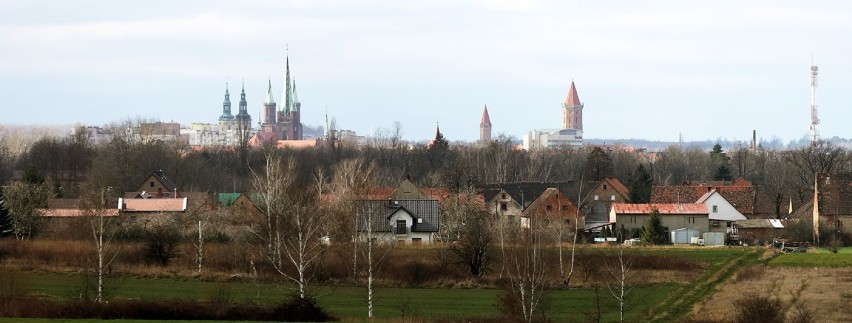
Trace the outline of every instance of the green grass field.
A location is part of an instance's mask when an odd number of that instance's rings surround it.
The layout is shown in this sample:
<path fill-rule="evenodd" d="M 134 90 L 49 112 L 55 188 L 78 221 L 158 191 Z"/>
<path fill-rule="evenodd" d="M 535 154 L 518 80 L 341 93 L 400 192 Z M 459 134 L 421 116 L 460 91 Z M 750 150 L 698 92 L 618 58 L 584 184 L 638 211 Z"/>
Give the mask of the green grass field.
<path fill-rule="evenodd" d="M 852 267 L 852 252 L 844 250 L 844 252 L 840 252 L 836 254 L 832 253 L 797 253 L 783 254 L 771 259 L 768 263 L 768 265 L 776 266 L 799 267 Z"/>
<path fill-rule="evenodd" d="M 499 315 L 496 305 L 497 297 L 504 291 L 492 289 L 440 289 L 418 288 L 376 288 L 374 315 L 381 318 L 401 317 L 458 318 L 493 317 Z M 207 301 L 212 295 L 226 293 L 234 302 L 274 304 L 283 300 L 291 291 L 272 284 L 257 285 L 250 283 L 222 283 L 163 279 L 124 278 L 112 281 L 116 288 L 111 292 L 114 299 L 177 299 Z M 549 316 L 559 321 L 582 319 L 594 306 L 595 295 L 593 290 L 581 289 L 549 291 L 543 305 Z M 318 286 L 319 301 L 336 316 L 355 318 L 366 317 L 366 290 L 362 287 L 334 287 Z M 83 279 L 78 275 L 28 274 L 27 279 L 31 293 L 43 297 L 61 301 L 69 300 L 79 292 Z M 676 285 L 637 286 L 632 292 L 635 296 L 630 313 L 634 317 L 640 315 L 675 289 Z M 608 292 L 602 288 L 599 294 L 604 305 L 610 306 Z M 614 313 L 604 317 L 614 319 Z M 605 312 L 611 313 L 613 309 L 605 308 Z"/>
<path fill-rule="evenodd" d="M 687 314 L 694 303 L 708 296 L 716 284 L 730 276 L 739 266 L 753 261 L 760 252 L 746 248 L 708 248 L 652 247 L 648 248 L 628 248 L 626 254 L 643 255 L 658 255 L 698 260 L 707 264 L 703 274 L 694 281 L 681 284 L 663 284 L 638 286 L 631 291 L 627 317 L 635 321 L 656 321 L 675 320 Z M 402 319 L 411 318 L 438 319 L 456 319 L 496 317 L 500 315 L 496 305 L 498 298 L 505 291 L 494 289 L 404 288 L 381 287 L 375 290 L 374 315 L 379 318 Z M 134 299 L 151 300 L 178 299 L 205 302 L 214 297 L 225 296 L 233 302 L 273 305 L 281 302 L 294 291 L 269 282 L 258 285 L 248 282 L 212 282 L 183 279 L 124 277 L 110 280 L 109 285 L 114 287 L 107 296 L 111 299 Z M 603 321 L 617 321 L 617 311 L 608 290 L 603 286 L 597 293 L 590 289 L 553 290 L 548 292 L 542 306 L 547 316 L 555 321 L 585 321 L 596 309 L 596 297 L 601 300 Z M 322 305 L 337 317 L 356 320 L 366 318 L 366 291 L 364 287 L 352 286 L 313 286 Z M 83 275 L 29 273 L 24 275 L 30 295 L 62 302 L 77 298 L 83 285 Z M 832 253 L 824 256 L 838 256 Z"/>

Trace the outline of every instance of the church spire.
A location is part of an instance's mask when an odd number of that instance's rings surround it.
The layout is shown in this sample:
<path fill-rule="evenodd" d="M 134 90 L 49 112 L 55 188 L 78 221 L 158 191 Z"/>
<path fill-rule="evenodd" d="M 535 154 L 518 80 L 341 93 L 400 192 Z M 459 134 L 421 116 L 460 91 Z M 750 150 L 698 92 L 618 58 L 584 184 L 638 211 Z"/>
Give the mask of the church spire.
<path fill-rule="evenodd" d="M 296 83 L 294 78 L 293 82 L 292 91 L 293 98 L 291 103 L 293 104 L 292 110 L 293 112 L 297 112 L 299 111 L 300 103 L 298 99 L 298 96 L 296 88 Z"/>
<path fill-rule="evenodd" d="M 226 81 L 226 89 L 224 97 L 223 106 L 223 110 L 222 114 L 219 119 L 220 119 L 220 121 L 233 119 L 233 116 L 231 112 L 231 104 L 228 84 Z"/>
<path fill-rule="evenodd" d="M 264 105 L 268 105 L 273 104 L 275 103 L 272 91 L 271 83 L 271 79 L 269 79 L 268 82 L 268 92 L 265 100 L 264 101 Z"/>
<path fill-rule="evenodd" d="M 282 109 L 286 115 L 290 113 L 292 99 L 291 94 L 291 84 L 289 62 L 289 54 L 287 54 L 285 68 L 285 80 L 284 89 L 282 95 L 282 105 L 283 105 Z"/>
<path fill-rule="evenodd" d="M 242 82 L 239 106 L 240 112 L 241 113 L 245 112 L 247 115 L 247 103 L 245 89 L 244 82 Z"/>

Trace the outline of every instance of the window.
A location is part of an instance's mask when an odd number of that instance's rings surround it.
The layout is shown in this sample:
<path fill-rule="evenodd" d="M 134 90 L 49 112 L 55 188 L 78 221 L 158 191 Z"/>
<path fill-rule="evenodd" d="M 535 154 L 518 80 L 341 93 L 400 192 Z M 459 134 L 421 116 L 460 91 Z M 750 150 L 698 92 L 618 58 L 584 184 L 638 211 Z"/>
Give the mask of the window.
<path fill-rule="evenodd" d="M 712 207 L 712 211 L 713 213 L 717 213 L 718 211 L 718 207 L 717 205 L 713 205 Z"/>
<path fill-rule="evenodd" d="M 604 191 L 605 190 L 607 190 L 607 186 L 605 183 L 603 186 Z"/>
<path fill-rule="evenodd" d="M 549 204 L 547 205 L 546 206 L 546 210 L 548 211 L 552 211 L 553 207 L 553 206 Z"/>
<path fill-rule="evenodd" d="M 610 200 L 615 201 L 616 200 L 616 196 L 615 195 L 611 195 Z"/>
<path fill-rule="evenodd" d="M 631 223 L 636 223 L 636 216 L 631 216 Z"/>
<path fill-rule="evenodd" d="M 594 200 L 599 200 L 599 196 L 598 195 L 594 195 Z"/>
<path fill-rule="evenodd" d="M 505 211 L 507 210 L 507 203 L 505 202 L 501 202 L 500 205 L 500 210 Z"/>
<path fill-rule="evenodd" d="M 695 222 L 695 217 L 688 217 L 688 222 L 692 224 L 696 223 Z"/>
<path fill-rule="evenodd" d="M 395 234 L 406 234 L 407 232 L 406 224 L 406 220 L 397 220 Z"/>
<path fill-rule="evenodd" d="M 716 228 L 720 227 L 720 224 L 718 220 L 714 220 L 713 223 L 713 227 Z"/>
<path fill-rule="evenodd" d="M 563 204 L 561 207 L 561 210 L 566 211 L 568 210 L 568 206 L 567 204 Z"/>
<path fill-rule="evenodd" d="M 150 183 L 150 187 L 154 187 L 155 185 L 155 184 L 152 180 Z"/>
<path fill-rule="evenodd" d="M 506 199 L 506 194 L 504 193 L 501 194 L 501 199 Z"/>

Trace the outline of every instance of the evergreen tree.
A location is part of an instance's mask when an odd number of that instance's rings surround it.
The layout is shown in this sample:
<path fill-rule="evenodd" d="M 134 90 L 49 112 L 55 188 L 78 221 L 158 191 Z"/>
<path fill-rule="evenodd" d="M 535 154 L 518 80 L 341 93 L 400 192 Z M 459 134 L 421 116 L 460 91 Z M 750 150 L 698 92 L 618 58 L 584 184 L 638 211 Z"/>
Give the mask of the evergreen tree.
<path fill-rule="evenodd" d="M 643 227 L 641 233 L 641 241 L 646 243 L 651 244 L 657 245 L 666 243 L 666 231 L 662 224 L 659 212 L 656 208 L 652 209 L 652 210 L 649 218 Z"/>
<path fill-rule="evenodd" d="M 711 159 L 715 168 L 713 175 L 713 181 L 729 181 L 733 180 L 733 175 L 731 169 L 730 163 L 730 159 L 727 155 L 722 149 L 721 145 L 718 142 L 713 148 L 710 153 Z"/>
<path fill-rule="evenodd" d="M 611 177 L 613 173 L 613 164 L 611 156 L 600 147 L 594 147 L 587 157 L 585 166 L 583 172 L 583 177 L 587 180 L 594 181 L 598 181 L 602 180 L 606 177 Z"/>
<path fill-rule="evenodd" d="M 652 186 L 652 177 L 645 167 L 640 163 L 639 165 L 632 175 L 629 185 L 630 193 L 629 199 L 631 203 L 647 203 L 650 201 Z"/>
<path fill-rule="evenodd" d="M 732 181 L 733 179 L 733 175 L 730 168 L 726 165 L 724 164 L 719 166 L 714 174 L 713 179 L 715 181 Z"/>
<path fill-rule="evenodd" d="M 11 219 L 9 212 L 5 204 L 5 199 L 3 195 L 3 190 L 0 186 L 0 237 L 4 237 L 12 234 L 13 231 Z"/>
<path fill-rule="evenodd" d="M 430 161 L 432 167 L 440 168 L 444 166 L 445 158 L 449 149 L 449 142 L 445 138 L 438 127 L 436 130 L 436 134 L 435 138 L 429 145 L 427 149 L 427 154 Z"/>

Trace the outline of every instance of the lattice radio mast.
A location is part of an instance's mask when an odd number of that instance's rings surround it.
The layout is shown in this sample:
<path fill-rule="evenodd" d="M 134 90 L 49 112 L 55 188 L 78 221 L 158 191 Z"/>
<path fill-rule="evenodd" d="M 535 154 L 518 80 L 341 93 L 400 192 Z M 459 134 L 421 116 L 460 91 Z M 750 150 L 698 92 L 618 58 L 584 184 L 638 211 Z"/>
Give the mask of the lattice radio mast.
<path fill-rule="evenodd" d="M 809 128 L 809 134 L 812 147 L 817 145 L 819 135 L 818 134 L 817 126 L 820 122 L 818 115 L 818 110 L 816 93 L 818 82 L 818 66 L 812 63 L 811 70 L 811 122 Z"/>

